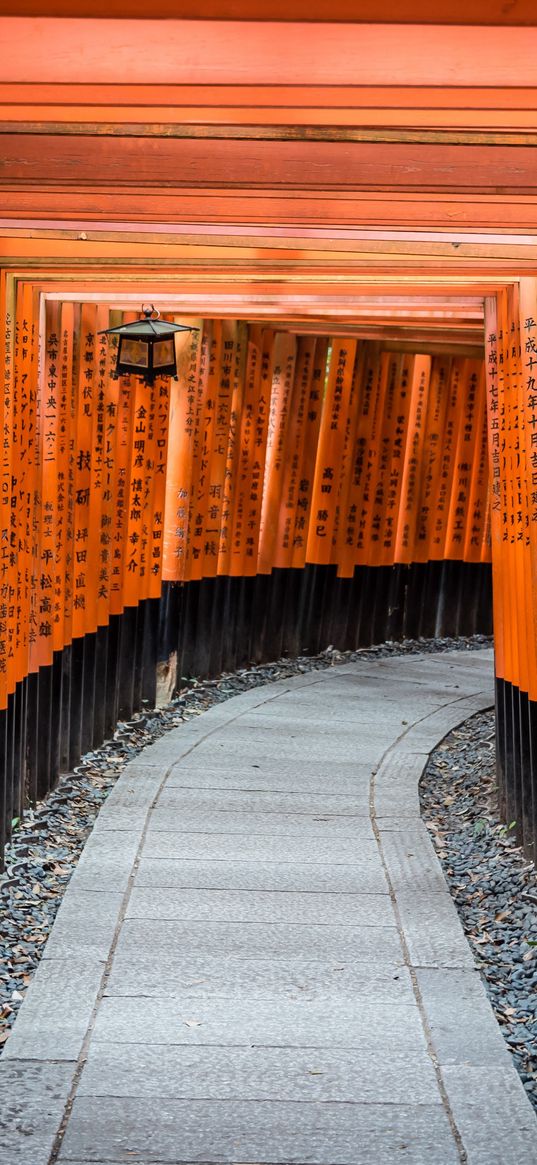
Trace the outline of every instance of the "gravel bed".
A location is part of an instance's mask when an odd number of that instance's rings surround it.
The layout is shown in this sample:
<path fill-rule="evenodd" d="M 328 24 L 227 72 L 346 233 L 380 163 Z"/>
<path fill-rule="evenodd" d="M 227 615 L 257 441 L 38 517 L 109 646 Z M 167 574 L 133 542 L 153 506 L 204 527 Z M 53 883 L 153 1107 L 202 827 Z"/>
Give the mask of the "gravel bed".
<path fill-rule="evenodd" d="M 516 844 L 512 829 L 499 819 L 496 791 L 494 712 L 476 714 L 448 735 L 432 755 L 421 782 L 420 792 L 423 818 L 429 830 L 476 962 L 508 1047 L 529 1097 L 537 1110 L 537 870 Z"/>
<path fill-rule="evenodd" d="M 223 675 L 215 680 L 191 681 L 166 707 L 136 714 L 132 721 L 119 723 L 113 738 L 97 750 L 86 754 L 73 773 L 66 774 L 45 800 L 26 812 L 24 819 L 16 828 L 5 855 L 6 869 L 0 876 L 0 1055 L 41 955 L 64 892 L 101 806 L 126 764 L 161 735 L 212 706 L 244 691 L 288 677 L 356 660 L 444 651 L 477 649 L 491 644 L 490 638 L 476 636 L 456 639 L 406 640 L 351 652 L 339 652 L 330 647 L 318 656 L 284 659 Z"/>

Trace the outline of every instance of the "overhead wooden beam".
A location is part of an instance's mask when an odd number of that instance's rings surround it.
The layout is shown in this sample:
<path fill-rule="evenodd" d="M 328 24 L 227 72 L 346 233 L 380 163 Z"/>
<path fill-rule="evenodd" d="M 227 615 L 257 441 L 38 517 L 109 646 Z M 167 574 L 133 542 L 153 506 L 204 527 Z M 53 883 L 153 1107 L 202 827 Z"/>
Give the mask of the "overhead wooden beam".
<path fill-rule="evenodd" d="M 461 195 L 457 193 L 447 195 L 412 193 L 344 192 L 264 191 L 194 190 L 190 188 L 163 191 L 134 187 L 127 192 L 100 186 L 91 189 L 54 187 L 24 188 L 22 184 L 9 183 L 2 190 L 1 203 L 3 217 L 63 220 L 82 216 L 95 222 L 114 218 L 132 223 L 157 222 L 223 223 L 236 222 L 249 223 L 344 224 L 451 229 L 458 224 L 461 228 L 486 230 L 511 229 L 534 229 L 537 221 L 537 195 L 511 195 L 508 201 L 499 194 Z"/>
<path fill-rule="evenodd" d="M 233 85 L 211 84 L 131 84 L 127 75 L 108 84 L 80 83 L 77 79 L 71 83 L 41 83 L 27 78 L 21 82 L 0 83 L 0 104 L 13 107 L 20 105 L 33 106 L 44 114 L 50 106 L 64 107 L 68 115 L 75 109 L 116 107 L 128 109 L 140 106 L 150 117 L 152 107 L 160 107 L 176 116 L 178 109 L 218 110 L 251 108 L 256 110 L 321 109 L 328 111 L 377 109 L 388 111 L 399 109 L 419 111 L 456 111 L 481 110 L 515 112 L 537 109 L 537 87 L 534 80 L 530 88 L 517 85 L 504 87 L 489 77 L 487 85 L 438 87 L 422 84 L 369 86 L 356 83 L 348 85 L 333 83 L 320 85 L 307 84 L 239 84 Z"/>
<path fill-rule="evenodd" d="M 396 262 L 412 259 L 428 261 L 442 258 L 450 262 L 456 259 L 537 261 L 537 238 L 533 235 L 478 234 L 474 233 L 362 230 L 316 227 L 301 228 L 260 226 L 178 224 L 173 228 L 163 226 L 145 229 L 128 224 L 100 224 L 97 230 L 92 224 L 27 222 L 0 218 L 0 238 L 69 241 L 91 244 L 124 243 L 153 247 L 179 248 L 177 254 L 188 256 L 191 250 L 194 256 L 232 258 L 238 250 L 244 259 L 253 258 L 261 263 L 274 258 L 284 261 L 317 261 L 326 255 L 327 261 L 359 262 L 365 257 L 372 260 L 387 257 Z"/>
<path fill-rule="evenodd" d="M 504 144 L 510 139 L 505 135 L 517 134 L 516 144 L 523 144 L 518 137 L 535 129 L 535 108 L 452 108 L 440 109 L 433 107 L 406 108 L 388 104 L 381 107 L 363 107 L 356 102 L 353 106 L 337 107 L 321 105 L 302 107 L 295 105 L 261 107 L 250 105 L 187 106 L 159 105 L 77 105 L 52 103 L 48 105 L 16 104 L 12 102 L 0 102 L 0 120 L 3 124 L 3 132 L 43 131 L 47 125 L 50 131 L 61 132 L 62 125 L 77 126 L 79 132 L 107 132 L 111 125 L 116 137 L 122 124 L 131 136 L 148 136 L 149 126 L 161 130 L 168 125 L 171 136 L 186 136 L 185 127 L 200 127 L 205 137 L 209 127 L 248 126 L 252 137 L 251 127 L 264 127 L 264 136 L 277 137 L 276 127 L 294 127 L 293 136 L 297 137 L 296 127 L 308 127 L 310 140 L 314 126 L 329 128 L 333 138 L 345 127 L 360 127 L 362 139 L 375 127 L 391 127 L 391 139 L 397 130 L 426 130 L 438 132 L 479 131 L 492 135 L 502 134 Z M 456 141 L 462 144 L 464 140 L 458 135 Z M 141 126 L 146 126 L 144 133 L 138 131 Z M 387 93 L 386 100 L 391 101 L 391 95 Z"/>
<path fill-rule="evenodd" d="M 463 147 L 486 146 L 505 147 L 509 146 L 534 148 L 537 144 L 537 131 L 481 130 L 408 127 L 360 127 L 336 124 L 325 125 L 293 124 L 187 124 L 149 121 L 131 122 L 78 122 L 74 120 L 54 122 L 43 120 L 16 123 L 0 120 L 0 141 L 6 136 L 25 135 L 64 137 L 133 138 L 150 139 L 154 142 L 165 139 L 237 142 L 286 142 L 309 143 L 317 142 L 398 144 L 424 146 L 454 146 Z"/>
<path fill-rule="evenodd" d="M 16 133 L 22 126 L 47 126 L 59 133 L 65 123 L 87 127 L 87 132 L 112 125 L 116 134 L 123 123 L 128 126 L 130 135 L 134 136 L 133 127 L 157 125 L 160 129 L 165 125 L 175 130 L 177 126 L 202 126 L 206 131 L 207 127 L 248 126 L 270 126 L 274 137 L 276 126 L 308 126 L 310 139 L 312 126 L 333 127 L 334 120 L 339 128 L 361 126 L 362 130 L 380 127 L 373 140 L 389 140 L 379 136 L 389 128 L 426 129 L 432 127 L 453 133 L 457 130 L 478 130 L 491 135 L 502 133 L 502 142 L 507 142 L 510 136 L 528 133 L 535 129 L 536 115 L 534 108 L 515 110 L 469 108 L 445 110 L 434 108 L 384 107 L 380 108 L 340 107 L 309 106 L 305 108 L 294 106 L 260 108 L 256 106 L 169 106 L 27 105 L 1 104 L 0 119 Z"/>
<path fill-rule="evenodd" d="M 392 22 L 394 17 L 393 0 L 256 0 L 255 11 L 250 0 L 156 0 L 148 7 L 146 0 L 77 0 L 76 13 L 77 18 L 105 17 L 150 19 L 251 20 L 254 12 L 258 21 L 319 21 Z M 437 0 L 433 6 L 428 0 L 398 0 L 397 19 L 400 23 L 506 25 L 532 25 L 535 17 L 534 0 L 521 0 L 508 6 L 503 0 Z M 0 0 L 0 13 L 23 16 L 69 17 L 73 15 L 73 0 Z"/>
<path fill-rule="evenodd" d="M 456 86 L 488 86 L 492 76 L 498 86 L 535 87 L 536 27 L 467 27 L 462 38 L 457 27 L 423 25 L 332 23 L 298 23 L 180 20 L 81 19 L 8 16 L 2 19 L 0 81 L 74 83 L 117 83 L 118 78 L 127 77 L 131 83 L 188 84 L 283 84 L 332 85 L 336 77 L 340 85 L 415 85 Z"/>
<path fill-rule="evenodd" d="M 221 187 L 232 189 L 293 188 L 297 190 L 376 190 L 495 193 L 504 195 L 537 194 L 537 152 L 536 148 L 486 145 L 459 146 L 453 145 L 352 142 L 265 141 L 146 139 L 142 147 L 136 138 L 77 137 L 28 134 L 6 134 L 1 137 L 0 183 L 30 186 L 55 183 L 64 188 L 78 184 L 121 187 L 146 185 L 155 189 L 197 185 L 202 188 Z"/>

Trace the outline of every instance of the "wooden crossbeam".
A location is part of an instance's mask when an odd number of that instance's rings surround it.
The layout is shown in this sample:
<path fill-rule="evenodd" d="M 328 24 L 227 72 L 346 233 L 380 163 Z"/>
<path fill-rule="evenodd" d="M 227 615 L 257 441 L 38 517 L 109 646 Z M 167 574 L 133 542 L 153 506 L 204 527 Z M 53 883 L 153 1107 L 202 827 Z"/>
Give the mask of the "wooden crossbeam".
<path fill-rule="evenodd" d="M 117 83 L 118 78 L 128 77 L 131 83 L 332 85 L 336 77 L 340 85 L 416 85 L 454 86 L 488 86 L 492 77 L 498 86 L 534 87 L 537 34 L 536 27 L 467 27 L 463 38 L 457 27 L 390 24 L 241 22 L 234 21 L 94 19 L 81 22 L 77 19 L 6 16 L 2 23 L 3 52 L 0 67 L 0 81 L 74 83 Z"/>
<path fill-rule="evenodd" d="M 339 192 L 228 190 L 145 190 L 135 186 L 128 191 L 114 190 L 99 185 L 89 189 L 56 186 L 26 188 L 21 184 L 10 183 L 3 188 L 1 197 L 2 215 L 22 219 L 68 220 L 80 216 L 95 222 L 114 219 L 134 223 L 154 222 L 169 223 L 180 221 L 195 223 L 274 223 L 360 225 L 449 229 L 456 225 L 466 229 L 495 230 L 533 230 L 537 219 L 537 195 L 510 195 L 509 201 L 497 194 L 463 195 L 456 193 L 446 195 L 397 192 Z"/>
<path fill-rule="evenodd" d="M 223 20 L 251 20 L 254 11 L 258 21 L 330 21 L 392 22 L 395 14 L 392 0 L 274 0 L 256 0 L 255 11 L 250 0 L 154 0 L 149 9 L 146 0 L 77 0 L 76 13 L 77 18 L 113 17 L 117 18 Z M 532 25 L 535 17 L 534 0 L 520 0 L 514 5 L 508 5 L 502 0 L 437 0 L 433 6 L 428 0 L 399 0 L 396 12 L 398 23 L 504 25 Z M 69 17 L 73 15 L 73 0 L 0 0 L 0 14 L 24 16 Z"/>
<path fill-rule="evenodd" d="M 31 186 L 56 183 L 64 188 L 81 184 L 115 187 L 144 186 L 156 189 L 198 186 L 202 188 L 223 187 L 235 190 L 270 189 L 376 191 L 456 192 L 537 195 L 537 149 L 527 146 L 476 145 L 468 146 L 398 143 L 269 141 L 146 139 L 142 148 L 139 139 L 127 138 L 54 136 L 30 134 L 4 134 L 1 139 L 0 182 Z"/>

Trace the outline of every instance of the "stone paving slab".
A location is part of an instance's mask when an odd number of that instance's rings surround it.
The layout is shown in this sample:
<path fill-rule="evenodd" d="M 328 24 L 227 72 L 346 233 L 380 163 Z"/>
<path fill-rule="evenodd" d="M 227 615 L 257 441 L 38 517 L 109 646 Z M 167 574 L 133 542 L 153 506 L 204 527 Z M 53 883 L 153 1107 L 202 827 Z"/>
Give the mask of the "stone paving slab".
<path fill-rule="evenodd" d="M 401 921 L 402 930 L 412 965 L 418 967 L 474 968 L 474 960 L 467 942 L 452 898 L 446 889 L 445 894 L 437 893 L 433 895 L 419 890 L 402 890 L 397 895 L 397 907 Z"/>
<path fill-rule="evenodd" d="M 405 1165 L 528 1165 L 536 1159 L 537 1121 L 510 1061 L 424 826 L 418 817 L 417 782 L 427 754 L 451 727 L 493 700 L 491 654 L 487 652 L 360 661 L 250 691 L 172 730 L 128 765 L 102 811 L 62 905 L 38 973 L 0 1064 L 1 1165 L 49 1165 L 54 1138 L 67 1114 L 57 1165 L 179 1165 Z"/>
<path fill-rule="evenodd" d="M 467 1165 L 534 1165 L 537 1158 L 536 1119 L 519 1078 L 510 1065 L 504 1068 L 494 1066 L 472 1067 L 458 1066 L 442 1068 L 442 1076 L 454 1117 L 467 1153 Z"/>
<path fill-rule="evenodd" d="M 216 742 L 204 740 L 190 757 L 191 766 L 217 762 L 219 757 L 228 757 L 234 765 L 241 758 L 247 758 L 257 754 L 284 760 L 317 761 L 336 768 L 341 762 L 353 764 L 358 758 L 363 762 L 380 758 L 385 748 L 385 735 L 379 732 L 373 739 L 373 733 L 364 733 L 361 740 L 350 734 L 346 739 L 335 739 L 328 733 L 308 734 L 307 738 L 299 736 L 291 738 L 253 728 L 243 733 L 235 725 L 232 731 L 222 732 Z"/>
<path fill-rule="evenodd" d="M 479 973 L 474 969 L 465 971 L 443 968 L 417 968 L 416 974 L 420 995 L 427 1014 L 431 1036 L 436 1055 L 441 1065 L 460 1064 L 470 1066 L 485 1067 L 494 1063 L 507 1069 L 510 1065 L 510 1057 L 504 1040 L 490 1005 Z M 466 1021 L 462 1024 L 458 1021 L 463 1007 Z"/>
<path fill-rule="evenodd" d="M 166 782 L 166 790 L 177 788 L 189 788 L 195 791 L 207 789 L 230 789 L 237 790 L 330 795 L 339 794 L 352 795 L 359 789 L 369 785 L 372 769 L 371 763 L 329 765 L 313 761 L 303 764 L 299 761 L 288 763 L 264 756 L 256 751 L 254 764 L 238 764 L 231 754 L 217 758 L 213 756 L 209 762 L 205 759 L 195 767 L 183 763 L 172 768 Z"/>
<path fill-rule="evenodd" d="M 371 722 L 370 712 L 357 706 L 354 693 L 349 692 L 333 697 L 324 696 L 321 713 L 318 702 L 313 699 L 311 693 L 305 693 L 299 697 L 294 693 L 282 697 L 276 702 L 265 706 L 261 706 L 248 716 L 250 721 L 255 717 L 256 724 L 279 722 L 283 717 L 293 725 L 293 732 L 298 728 L 306 730 L 311 723 L 328 728 L 331 722 L 338 721 L 338 731 L 347 732 L 358 726 L 369 727 Z M 404 699 L 390 702 L 382 697 L 382 686 L 377 691 L 377 699 L 383 701 L 384 715 L 394 721 L 397 726 L 401 720 L 401 708 L 413 709 L 418 715 L 437 709 L 441 704 L 436 701 L 426 701 L 421 694 Z"/>
<path fill-rule="evenodd" d="M 414 752 L 423 751 L 431 751 L 437 743 L 455 727 L 466 719 L 478 712 L 493 706 L 494 702 L 493 694 L 488 690 L 452 703 L 438 710 L 409 728 L 405 735 L 398 743 L 399 752 L 410 751 Z"/>
<path fill-rule="evenodd" d="M 154 888 L 135 885 L 127 906 L 125 917 L 129 919 L 145 919 L 189 921 L 206 921 L 252 923 L 290 924 L 316 926 L 328 925 L 347 926 L 373 925 L 394 927 L 395 922 L 391 900 L 388 893 L 375 895 L 339 893 L 286 892 L 216 889 L 167 890 L 165 895 L 155 896 Z"/>
<path fill-rule="evenodd" d="M 264 812 L 287 815 L 303 814 L 307 815 L 356 816 L 369 816 L 369 780 L 365 778 L 362 783 L 355 781 L 356 791 L 350 794 L 315 794 L 311 792 L 291 792 L 205 789 L 197 790 L 182 790 L 167 785 L 159 798 L 159 811 L 167 810 L 172 818 L 186 812 L 218 813 L 222 811 L 240 814 Z"/>
<path fill-rule="evenodd" d="M 105 970 L 105 962 L 71 958 L 58 959 L 45 958 L 39 964 L 13 1031 L 3 1051 L 2 1062 L 10 1059 L 40 1061 L 77 1061 L 91 1018 Z"/>
<path fill-rule="evenodd" d="M 346 959 L 353 958 L 358 961 L 368 961 L 374 958 L 378 964 L 400 962 L 402 957 L 398 932 L 395 926 L 347 926 L 327 925 L 313 929 L 308 925 L 286 924 L 215 922 L 169 922 L 154 920 L 126 919 L 122 926 L 116 950 L 121 956 L 135 958 L 140 949 L 151 950 L 154 959 L 162 953 L 210 955 L 216 951 L 222 957 L 256 957 L 287 958 L 297 956 Z"/>
<path fill-rule="evenodd" d="M 398 752 L 390 755 L 382 761 L 375 775 L 374 788 L 376 814 L 379 819 L 386 814 L 397 814 L 398 818 L 419 818 L 420 811 L 418 785 L 419 781 L 428 759 L 428 752 L 407 752 L 402 755 Z"/>
<path fill-rule="evenodd" d="M 289 861 L 315 865 L 319 863 L 342 864 L 380 861 L 373 836 L 357 838 L 351 834 L 343 834 L 338 830 L 331 831 L 327 838 L 305 830 L 305 835 L 251 834 L 245 831 L 248 822 L 243 819 L 244 831 L 233 833 L 215 832 L 210 834 L 149 830 L 145 841 L 144 854 L 149 857 L 236 860 L 258 859 L 263 862 L 284 862 Z"/>
<path fill-rule="evenodd" d="M 142 857 L 137 869 L 136 886 L 168 889 L 264 890 L 270 892 L 293 892 L 319 894 L 383 894 L 388 892 L 388 885 L 382 865 L 372 850 L 370 858 L 347 864 L 300 864 L 293 862 L 267 862 L 220 860 L 173 859 Z"/>
<path fill-rule="evenodd" d="M 152 1043 L 164 1046 L 179 1045 L 318 1047 L 365 1047 L 386 1060 L 394 1053 L 419 1054 L 426 1048 L 420 1016 L 414 1002 L 392 1006 L 337 997 L 320 1001 L 289 999 L 280 999 L 276 1008 L 272 999 L 258 998 L 254 1000 L 212 996 L 192 999 L 185 995 L 171 1005 L 168 997 L 158 998 L 105 997 L 101 1003 L 94 1028 L 94 1042 L 133 1043 L 143 1044 L 150 1031 Z"/>
<path fill-rule="evenodd" d="M 74 1068 L 73 1063 L 35 1063 L 31 1060 L 19 1059 L 6 1060 L 2 1057 L 0 1064 L 0 1144 L 2 1165 L 48 1165 L 58 1129 L 61 1123 L 71 1088 Z"/>
<path fill-rule="evenodd" d="M 411 1095 L 414 1104 L 441 1104 L 435 1073 L 425 1048 L 412 1058 L 397 1052 L 383 1061 L 375 1050 L 338 1048 L 237 1048 L 166 1046 L 155 1048 L 134 1044 L 127 1046 L 101 1042 L 92 1044 L 79 1086 L 78 1096 L 137 1097 L 141 1099 L 202 1099 L 231 1100 L 239 1096 L 244 1100 L 361 1103 L 375 1103 L 388 1094 L 392 1103 L 405 1104 Z"/>
<path fill-rule="evenodd" d="M 125 894 L 139 846 L 142 825 L 135 829 L 127 830 L 109 830 L 94 828 L 91 837 L 91 842 L 84 848 L 69 885 L 71 891 L 103 892 Z"/>
<path fill-rule="evenodd" d="M 364 837 L 373 840 L 374 836 L 369 816 L 330 814 L 325 812 L 292 814 L 288 813 L 249 811 L 246 817 L 244 813 L 216 809 L 213 813 L 209 811 L 184 810 L 180 815 L 171 813 L 168 806 L 155 808 L 151 816 L 149 833 L 161 832 L 176 832 L 207 835 L 212 834 L 243 835 L 246 829 L 250 838 L 254 835 L 297 837 L 303 839 L 308 835 L 319 837 L 336 845 L 341 839 L 352 838 L 356 847 Z"/>
<path fill-rule="evenodd" d="M 409 970 L 399 962 L 370 965 L 352 959 L 292 957 L 268 958 L 223 958 L 217 954 L 201 956 L 184 952 L 173 956 L 165 953 L 153 958 L 150 962 L 116 954 L 106 988 L 106 996 L 167 997 L 175 999 L 188 995 L 193 1001 L 197 998 L 220 997 L 270 999 L 276 1007 L 280 998 L 321 1000 L 325 997 L 366 1001 L 372 997 L 383 1006 L 402 1003 L 411 1004 L 414 998 Z"/>
<path fill-rule="evenodd" d="M 43 959 L 86 959 L 106 962 L 116 931 L 123 899 L 120 893 L 97 892 L 73 889 L 64 897 L 43 954 Z"/>
<path fill-rule="evenodd" d="M 116 1156 L 124 1161 L 132 1160 L 132 1150 L 145 1155 L 144 1161 L 175 1165 L 178 1161 L 218 1162 L 267 1162 L 294 1165 L 307 1161 L 311 1165 L 393 1165 L 394 1160 L 410 1165 L 454 1165 L 459 1161 L 446 1117 L 440 1105 L 357 1105 L 222 1101 L 168 1100 L 141 1110 L 138 1100 L 99 1098 L 98 1107 L 92 1097 L 79 1097 L 75 1102 L 58 1162 L 108 1162 Z"/>
<path fill-rule="evenodd" d="M 380 829 L 383 857 L 391 883 L 396 895 L 404 891 L 410 892 L 417 891 L 429 894 L 446 893 L 446 883 L 431 840 L 426 828 L 422 823 L 420 830 L 415 829 L 415 823 L 409 828 L 394 830 L 390 829 L 390 819 L 378 818 L 378 824 Z M 397 818 L 399 825 L 406 820 Z"/>

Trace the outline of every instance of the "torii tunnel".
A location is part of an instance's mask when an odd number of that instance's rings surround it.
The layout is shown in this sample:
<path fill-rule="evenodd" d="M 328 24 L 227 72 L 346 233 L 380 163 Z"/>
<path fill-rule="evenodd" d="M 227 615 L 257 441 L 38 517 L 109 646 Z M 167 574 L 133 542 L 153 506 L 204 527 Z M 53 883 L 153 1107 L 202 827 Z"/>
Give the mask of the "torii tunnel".
<path fill-rule="evenodd" d="M 537 296 L 537 37 L 531 0 L 509 7 L 496 0 L 443 1 L 401 0 L 396 19 L 386 1 L 257 0 L 254 21 L 246 0 L 156 0 L 149 10 L 138 0 L 78 0 L 75 18 L 68 0 L 3 0 L 0 4 L 0 175 L 2 414 L 0 612 L 0 755 L 3 775 L 2 842 L 26 800 L 34 801 L 137 709 L 151 706 L 188 680 L 291 654 L 353 648 L 404 638 L 494 633 L 497 683 L 498 769 L 503 813 L 531 857 L 537 842 Z M 198 328 L 177 338 L 179 379 L 112 378 L 114 347 L 100 331 L 135 317 L 148 300 L 167 318 Z"/>

